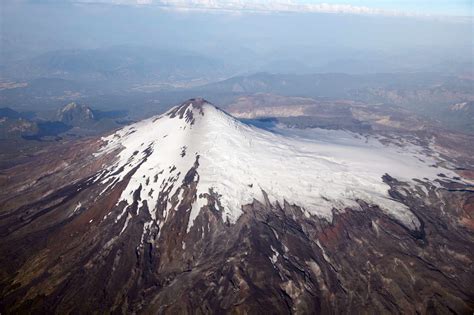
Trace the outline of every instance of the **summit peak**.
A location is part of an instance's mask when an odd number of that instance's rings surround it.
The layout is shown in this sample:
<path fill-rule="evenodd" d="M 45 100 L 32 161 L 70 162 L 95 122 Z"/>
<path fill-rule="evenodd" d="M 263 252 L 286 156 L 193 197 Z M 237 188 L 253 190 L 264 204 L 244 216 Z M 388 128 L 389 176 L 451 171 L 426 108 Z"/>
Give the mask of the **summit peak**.
<path fill-rule="evenodd" d="M 203 98 L 192 98 L 188 100 L 184 102 L 183 102 L 181 106 L 192 106 L 195 108 L 201 108 L 206 105 L 212 105 L 212 104 Z"/>
<path fill-rule="evenodd" d="M 206 108 L 210 109 L 211 108 L 215 110 L 219 110 L 218 108 L 206 100 L 202 98 L 193 98 L 184 102 L 168 111 L 166 115 L 170 117 L 170 118 L 174 118 L 178 117 L 180 119 L 185 119 L 187 123 L 193 125 L 195 122 L 195 117 L 198 115 L 204 116 Z"/>

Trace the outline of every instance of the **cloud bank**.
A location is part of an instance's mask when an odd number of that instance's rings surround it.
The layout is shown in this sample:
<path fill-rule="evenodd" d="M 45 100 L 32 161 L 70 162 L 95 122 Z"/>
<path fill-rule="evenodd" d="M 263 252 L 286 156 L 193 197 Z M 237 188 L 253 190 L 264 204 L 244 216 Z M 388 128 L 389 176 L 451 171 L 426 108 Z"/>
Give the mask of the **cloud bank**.
<path fill-rule="evenodd" d="M 365 6 L 356 6 L 348 4 L 308 3 L 304 3 L 293 0 L 272 1 L 268 0 L 168 0 L 78 0 L 75 2 L 84 3 L 96 3 L 107 4 L 144 6 L 148 5 L 161 7 L 169 9 L 187 11 L 191 10 L 208 11 L 237 12 L 288 13 L 329 13 L 350 14 L 373 15 L 400 16 L 419 16 L 419 14 L 401 11 L 379 9 Z"/>

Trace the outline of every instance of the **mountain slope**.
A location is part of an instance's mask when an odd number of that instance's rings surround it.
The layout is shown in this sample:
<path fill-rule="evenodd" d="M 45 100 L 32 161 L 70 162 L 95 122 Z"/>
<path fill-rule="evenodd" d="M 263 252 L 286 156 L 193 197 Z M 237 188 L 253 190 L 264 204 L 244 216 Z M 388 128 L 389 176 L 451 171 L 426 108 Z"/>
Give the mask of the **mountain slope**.
<path fill-rule="evenodd" d="M 95 119 L 93 112 L 89 107 L 72 102 L 63 107 L 58 110 L 57 115 L 57 120 L 70 125 L 78 125 L 91 122 Z"/>
<path fill-rule="evenodd" d="M 459 178 L 450 165 L 432 151 L 406 143 L 402 147 L 340 131 L 300 131 L 279 129 L 272 132 L 243 124 L 202 99 L 193 99 L 173 108 L 165 114 L 128 126 L 101 140 L 89 140 L 48 153 L 29 164 L 6 171 L 1 177 L 0 250 L 4 255 L 0 259 L 0 312 L 65 312 L 240 313 L 267 312 L 270 308 L 276 313 L 337 313 L 349 309 L 372 312 L 412 312 L 451 311 L 465 313 L 473 308 L 474 293 L 469 289 L 473 274 L 470 252 L 473 248 L 472 225 L 472 187 L 466 179 Z"/>

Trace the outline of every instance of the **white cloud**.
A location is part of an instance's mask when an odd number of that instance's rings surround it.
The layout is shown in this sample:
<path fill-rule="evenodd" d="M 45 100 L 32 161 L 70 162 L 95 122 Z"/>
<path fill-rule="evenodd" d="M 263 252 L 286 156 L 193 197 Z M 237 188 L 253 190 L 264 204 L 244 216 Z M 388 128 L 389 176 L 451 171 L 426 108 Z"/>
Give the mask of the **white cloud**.
<path fill-rule="evenodd" d="M 213 0 L 156 0 L 152 3 L 175 8 L 180 8 L 204 10 L 236 11 L 271 12 L 297 12 L 320 13 L 335 13 L 358 14 L 372 14 L 395 15 L 407 15 L 406 13 L 394 11 L 389 11 L 362 6 L 356 6 L 345 4 L 329 4 L 325 3 L 313 4 L 305 4 L 290 0 L 284 1 L 256 1 L 234 0 L 223 1 Z"/>
<path fill-rule="evenodd" d="M 412 16 L 416 14 L 400 11 L 382 9 L 363 6 L 357 6 L 346 4 L 335 4 L 321 3 L 315 4 L 298 2 L 294 0 L 282 0 L 278 1 L 264 0 L 170 0 L 77 0 L 77 2 L 86 3 L 107 3 L 119 5 L 151 5 L 176 10 L 222 11 L 227 12 L 261 12 L 263 13 L 270 12 L 319 13 L 361 14 L 366 15 L 408 16 Z"/>

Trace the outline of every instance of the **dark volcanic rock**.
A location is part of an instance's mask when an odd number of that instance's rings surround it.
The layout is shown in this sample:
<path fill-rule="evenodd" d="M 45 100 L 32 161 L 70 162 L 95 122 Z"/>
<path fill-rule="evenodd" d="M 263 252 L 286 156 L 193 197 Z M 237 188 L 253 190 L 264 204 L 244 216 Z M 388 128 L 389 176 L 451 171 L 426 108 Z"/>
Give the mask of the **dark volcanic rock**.
<path fill-rule="evenodd" d="M 107 214 L 114 209 L 119 211 L 124 206 L 115 204 L 127 179 L 101 196 L 102 186 L 93 184 L 87 176 L 94 168 L 80 170 L 84 180 L 61 184 L 64 171 L 59 169 L 35 180 L 47 187 L 59 187 L 45 198 L 36 190 L 30 189 L 19 195 L 2 194 L 1 231 L 1 313 L 85 313 L 114 311 L 120 313 L 268 313 L 343 313 L 350 309 L 355 312 L 381 313 L 452 312 L 460 314 L 469 313 L 474 306 L 472 258 L 473 242 L 472 227 L 465 227 L 456 219 L 461 205 L 472 204 L 472 192 L 440 190 L 428 185 L 429 197 L 424 201 L 414 193 L 405 201 L 424 224 L 424 235 L 421 239 L 374 207 L 364 205 L 364 211 L 348 211 L 335 214 L 333 222 L 305 216 L 299 208 L 288 204 L 277 206 L 255 202 L 244 207 L 245 212 L 235 225 L 227 225 L 214 207 L 204 208 L 196 220 L 193 229 L 186 233 L 188 210 L 195 195 L 195 185 L 199 178 L 193 173 L 200 168 L 196 159 L 196 168 L 191 170 L 185 184 L 182 204 L 176 204 L 177 196 L 160 195 L 160 205 L 170 201 L 175 207 L 165 225 L 143 225 L 150 219 L 147 211 L 138 211 L 136 202 L 120 220 L 130 220 L 125 230 Z M 407 187 L 387 178 L 394 192 Z M 38 161 L 39 169 L 53 161 Z"/>
<path fill-rule="evenodd" d="M 194 123 L 193 111 L 187 109 L 191 107 L 194 109 L 198 109 L 199 111 L 197 112 L 201 115 L 204 115 L 203 109 L 203 105 L 206 104 L 211 104 L 205 100 L 201 98 L 195 98 L 187 101 L 178 106 L 173 110 L 168 113 L 168 114 L 171 118 L 178 117 L 181 119 L 185 119 L 188 124 L 193 125 Z"/>
<path fill-rule="evenodd" d="M 92 110 L 88 107 L 84 105 L 77 104 L 73 102 L 69 104 L 58 110 L 57 117 L 58 121 L 62 122 L 66 124 L 74 126 L 79 125 L 93 121 L 95 118 Z"/>

